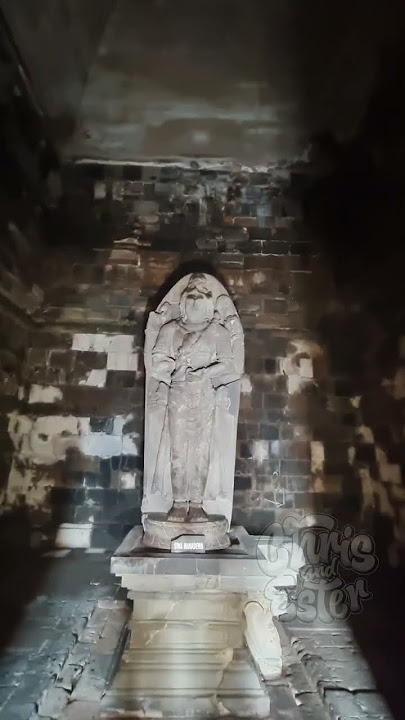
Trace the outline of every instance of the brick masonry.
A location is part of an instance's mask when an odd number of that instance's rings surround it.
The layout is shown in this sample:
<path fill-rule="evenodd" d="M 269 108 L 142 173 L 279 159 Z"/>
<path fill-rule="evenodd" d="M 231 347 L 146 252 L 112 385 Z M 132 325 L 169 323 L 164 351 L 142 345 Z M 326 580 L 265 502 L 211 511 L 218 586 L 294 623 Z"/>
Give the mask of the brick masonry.
<path fill-rule="evenodd" d="M 276 168 L 257 173 L 234 165 L 201 169 L 196 161 L 182 166 L 125 166 L 77 165 L 64 168 L 64 196 L 46 232 L 53 243 L 46 252 L 36 279 L 45 296 L 31 316 L 20 377 L 14 389 L 15 402 L 5 409 L 3 437 L 14 449 L 4 494 L 4 509 L 23 504 L 40 528 L 53 527 L 62 522 L 93 523 L 93 544 L 115 544 L 129 527 L 140 520 L 144 396 L 143 335 L 147 314 L 181 275 L 198 268 L 216 275 L 225 285 L 236 303 L 245 332 L 246 366 L 243 380 L 235 475 L 234 520 L 256 533 L 289 515 L 303 516 L 320 511 L 333 513 L 343 521 L 380 528 L 388 539 L 391 561 L 397 562 L 403 541 L 404 493 L 402 481 L 404 458 L 401 408 L 405 395 L 402 363 L 405 352 L 403 339 L 396 338 L 397 349 L 391 353 L 394 371 L 388 379 L 375 371 L 388 340 L 382 326 L 369 311 L 340 299 L 328 263 L 303 219 L 291 175 L 306 182 L 307 168 Z M 11 460 L 10 450 L 3 455 L 5 464 Z"/>

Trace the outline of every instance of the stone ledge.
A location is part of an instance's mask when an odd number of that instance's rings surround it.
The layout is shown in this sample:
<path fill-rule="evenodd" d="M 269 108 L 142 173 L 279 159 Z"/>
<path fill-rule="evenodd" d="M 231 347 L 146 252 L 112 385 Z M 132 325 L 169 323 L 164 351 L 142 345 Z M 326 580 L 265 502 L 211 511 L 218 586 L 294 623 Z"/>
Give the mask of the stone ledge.
<path fill-rule="evenodd" d="M 280 537 L 271 539 L 239 533 L 239 544 L 222 551 L 213 551 L 206 555 L 186 553 L 180 555 L 148 549 L 142 546 L 142 527 L 134 527 L 126 537 L 111 559 L 111 573 L 121 577 L 122 585 L 133 591 L 150 591 L 155 585 L 157 591 L 173 589 L 174 582 L 177 590 L 201 589 L 204 587 L 239 592 L 272 590 L 296 585 L 299 568 L 305 564 L 303 550 L 288 538 Z"/>

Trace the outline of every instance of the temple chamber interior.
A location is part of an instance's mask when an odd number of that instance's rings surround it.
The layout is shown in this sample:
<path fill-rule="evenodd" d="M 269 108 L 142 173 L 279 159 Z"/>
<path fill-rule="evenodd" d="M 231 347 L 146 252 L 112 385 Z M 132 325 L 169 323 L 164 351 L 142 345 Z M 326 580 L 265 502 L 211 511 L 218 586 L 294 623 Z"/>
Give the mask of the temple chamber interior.
<path fill-rule="evenodd" d="M 0 550 L 3 579 L 0 585 L 0 720 L 195 720 L 227 717 L 272 720 L 399 720 L 403 719 L 405 548 L 405 310 L 403 284 L 405 261 L 405 7 L 401 0 L 306 0 L 0 0 Z"/>

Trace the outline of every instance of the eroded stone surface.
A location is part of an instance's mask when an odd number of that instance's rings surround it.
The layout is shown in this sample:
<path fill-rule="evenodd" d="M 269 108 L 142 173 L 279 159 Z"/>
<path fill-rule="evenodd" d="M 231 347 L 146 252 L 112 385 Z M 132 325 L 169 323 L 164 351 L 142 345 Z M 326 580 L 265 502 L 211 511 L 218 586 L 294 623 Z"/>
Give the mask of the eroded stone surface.
<path fill-rule="evenodd" d="M 213 717 L 223 716 L 268 718 L 270 710 L 269 695 L 263 684 L 263 677 L 272 678 L 280 676 L 282 667 L 281 644 L 272 618 L 276 611 L 279 588 L 296 582 L 297 568 L 287 574 L 285 563 L 275 561 L 268 543 L 260 543 L 260 538 L 249 536 L 240 528 L 233 533 L 234 545 L 227 550 L 209 555 L 172 555 L 149 551 L 142 547 L 139 528 L 133 528 L 112 559 L 112 571 L 120 577 L 122 586 L 127 588 L 134 605 L 130 623 L 130 639 L 114 682 L 103 703 L 107 716 L 131 711 L 151 718 L 157 715 L 183 717 L 192 702 L 194 717 Z M 286 539 L 286 553 L 277 553 L 285 558 L 295 555 Z M 280 537 L 274 541 L 280 551 Z"/>
<path fill-rule="evenodd" d="M 227 548 L 230 544 L 230 540 L 227 532 L 228 528 L 228 524 L 225 518 L 214 519 L 210 519 L 203 523 L 183 522 L 167 522 L 157 515 L 145 517 L 144 522 L 145 534 L 143 540 L 144 545 L 166 550 L 170 550 L 172 541 L 181 536 L 187 537 L 191 540 L 196 536 L 203 536 L 205 540 L 205 550 L 209 551 Z"/>
<path fill-rule="evenodd" d="M 176 526 L 184 525 L 184 531 L 194 532 L 192 524 L 200 525 L 198 532 L 207 536 L 207 549 L 226 547 L 223 525 L 212 517 L 222 518 L 228 528 L 231 518 L 240 386 L 244 359 L 243 332 L 236 310 L 224 287 L 211 275 L 195 273 L 183 278 L 172 288 L 149 319 L 146 331 L 145 352 L 146 382 L 146 406 L 143 519 L 148 545 L 168 549 L 173 538 L 182 533 Z M 167 524 L 164 518 L 151 517 L 151 513 L 168 513 Z"/>
<path fill-rule="evenodd" d="M 134 610 L 130 625 L 131 637 L 115 679 L 103 702 L 103 713 L 112 716 L 130 710 L 144 713 L 146 717 L 184 715 L 192 704 L 194 717 L 215 717 L 228 713 L 240 717 L 268 717 L 270 706 L 268 694 L 254 667 L 244 644 L 243 624 L 241 620 L 241 595 L 226 593 L 200 593 L 191 595 L 183 592 L 143 593 L 134 592 Z"/>

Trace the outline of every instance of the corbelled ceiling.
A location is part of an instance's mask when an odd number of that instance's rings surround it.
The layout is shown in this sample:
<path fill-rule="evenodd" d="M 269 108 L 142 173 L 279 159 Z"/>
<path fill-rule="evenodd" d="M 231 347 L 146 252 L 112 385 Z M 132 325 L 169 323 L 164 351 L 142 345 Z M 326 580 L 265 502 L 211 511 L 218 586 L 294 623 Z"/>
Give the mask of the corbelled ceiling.
<path fill-rule="evenodd" d="M 55 137 L 65 156 L 117 161 L 185 156 L 232 157 L 244 162 L 266 164 L 300 157 L 311 135 L 326 130 L 343 139 L 355 131 L 364 115 L 378 75 L 383 48 L 397 38 L 403 27 L 404 11 L 402 0 L 339 0 L 304 0 L 162 0 L 124 0 L 80 3 L 75 0 L 61 0 L 57 11 L 50 0 L 40 0 L 36 6 L 43 16 L 37 17 L 32 5 L 29 15 L 21 10 L 29 1 L 0 0 L 0 4 L 26 63 L 44 111 L 54 123 L 70 114 L 76 132 Z M 52 22 L 57 29 L 56 44 L 44 46 L 44 27 L 52 37 Z M 69 43 L 65 42 L 64 26 L 60 11 L 63 6 L 69 21 Z"/>

